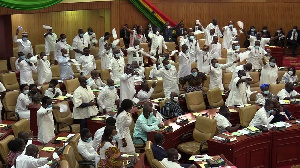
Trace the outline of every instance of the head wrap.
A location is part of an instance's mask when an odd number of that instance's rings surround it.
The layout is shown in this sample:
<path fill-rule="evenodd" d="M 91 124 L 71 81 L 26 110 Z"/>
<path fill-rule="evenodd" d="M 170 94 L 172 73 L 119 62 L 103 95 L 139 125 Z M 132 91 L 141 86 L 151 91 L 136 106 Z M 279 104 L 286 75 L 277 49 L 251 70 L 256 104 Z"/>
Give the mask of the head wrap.
<path fill-rule="evenodd" d="M 267 84 L 262 84 L 260 87 L 261 90 L 264 90 L 266 88 L 264 87 L 269 87 L 271 85 Z"/>

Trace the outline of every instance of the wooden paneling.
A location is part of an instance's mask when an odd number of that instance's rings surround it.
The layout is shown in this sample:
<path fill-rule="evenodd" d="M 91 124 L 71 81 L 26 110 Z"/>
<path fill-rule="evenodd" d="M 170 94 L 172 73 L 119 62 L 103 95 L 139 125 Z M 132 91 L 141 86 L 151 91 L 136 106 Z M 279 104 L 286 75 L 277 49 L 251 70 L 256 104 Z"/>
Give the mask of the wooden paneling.
<path fill-rule="evenodd" d="M 43 34 L 47 31 L 41 27 L 44 24 L 53 26 L 53 30 L 58 36 L 62 33 L 66 34 L 67 38 L 67 42 L 72 46 L 72 40 L 77 34 L 79 28 L 83 28 L 85 32 L 88 27 L 92 27 L 97 36 L 97 40 L 103 35 L 105 31 L 110 31 L 110 9 L 100 9 L 98 10 L 81 10 L 75 11 L 53 12 L 48 13 L 26 14 L 18 14 L 12 15 L 12 38 L 15 34 L 15 31 L 18 25 L 21 25 L 25 31 L 29 32 L 29 39 L 31 40 L 33 47 L 37 44 L 44 44 L 44 39 Z M 19 38 L 21 37 L 19 34 Z M 13 45 L 16 46 L 16 44 Z"/>

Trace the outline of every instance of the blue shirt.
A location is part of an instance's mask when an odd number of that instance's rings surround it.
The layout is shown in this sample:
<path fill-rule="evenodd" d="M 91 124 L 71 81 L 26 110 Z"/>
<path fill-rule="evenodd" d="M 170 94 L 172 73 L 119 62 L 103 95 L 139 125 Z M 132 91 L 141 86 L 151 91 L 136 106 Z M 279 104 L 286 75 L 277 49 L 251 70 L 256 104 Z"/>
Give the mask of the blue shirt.
<path fill-rule="evenodd" d="M 154 159 L 158 159 L 156 160 L 161 161 L 165 158 L 167 158 L 167 151 L 162 147 L 155 144 L 152 145 L 153 156 L 154 154 Z"/>
<path fill-rule="evenodd" d="M 138 137 L 142 138 L 145 141 L 147 141 L 147 132 L 151 132 L 159 129 L 158 125 L 159 123 L 159 122 L 156 118 L 152 113 L 150 115 L 147 120 L 144 116 L 143 113 L 138 117 L 138 118 L 136 122 L 134 130 L 133 137 Z"/>

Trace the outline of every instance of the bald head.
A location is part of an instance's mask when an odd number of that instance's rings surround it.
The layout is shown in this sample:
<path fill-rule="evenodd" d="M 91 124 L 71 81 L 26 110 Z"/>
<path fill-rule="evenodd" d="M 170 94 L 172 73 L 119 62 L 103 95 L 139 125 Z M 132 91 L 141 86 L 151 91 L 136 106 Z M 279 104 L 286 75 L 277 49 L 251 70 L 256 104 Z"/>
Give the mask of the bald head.
<path fill-rule="evenodd" d="M 85 76 L 80 76 L 78 79 L 79 82 L 82 87 L 86 88 L 87 82 L 86 83 L 87 80 Z"/>
<path fill-rule="evenodd" d="M 99 74 L 96 70 L 92 70 L 91 73 L 92 78 L 94 79 L 98 79 L 99 75 Z"/>
<path fill-rule="evenodd" d="M 32 156 L 32 157 L 37 158 L 37 157 L 39 150 L 37 146 L 33 144 L 29 144 L 26 148 L 26 150 L 25 155 Z"/>
<path fill-rule="evenodd" d="M 108 79 L 107 80 L 107 85 L 110 86 L 114 86 L 114 81 L 110 78 Z"/>
<path fill-rule="evenodd" d="M 143 114 L 146 119 L 149 118 L 150 114 L 152 111 L 152 103 L 150 102 L 145 102 L 144 105 L 143 110 Z"/>
<path fill-rule="evenodd" d="M 170 161 L 177 162 L 178 160 L 178 151 L 174 148 L 172 148 L 167 151 L 168 160 Z"/>
<path fill-rule="evenodd" d="M 29 134 L 27 132 L 23 131 L 22 131 L 18 133 L 18 138 L 23 139 L 25 143 L 26 145 L 27 143 L 29 138 Z"/>

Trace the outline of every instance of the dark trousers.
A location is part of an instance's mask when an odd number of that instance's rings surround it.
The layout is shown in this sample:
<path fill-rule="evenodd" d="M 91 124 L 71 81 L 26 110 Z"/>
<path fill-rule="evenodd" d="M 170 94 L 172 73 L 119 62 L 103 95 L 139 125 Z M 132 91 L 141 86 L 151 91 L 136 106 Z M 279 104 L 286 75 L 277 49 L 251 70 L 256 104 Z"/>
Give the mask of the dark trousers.
<path fill-rule="evenodd" d="M 292 54 L 294 57 L 298 44 L 296 40 L 288 40 L 287 43 L 287 45 L 292 47 Z"/>
<path fill-rule="evenodd" d="M 87 119 L 81 119 L 80 122 L 80 130 L 84 129 L 82 128 L 87 128 Z"/>

